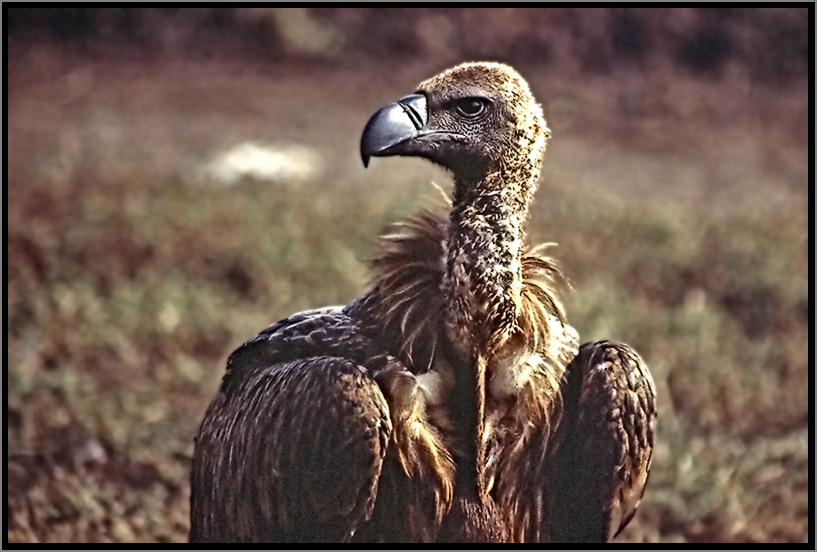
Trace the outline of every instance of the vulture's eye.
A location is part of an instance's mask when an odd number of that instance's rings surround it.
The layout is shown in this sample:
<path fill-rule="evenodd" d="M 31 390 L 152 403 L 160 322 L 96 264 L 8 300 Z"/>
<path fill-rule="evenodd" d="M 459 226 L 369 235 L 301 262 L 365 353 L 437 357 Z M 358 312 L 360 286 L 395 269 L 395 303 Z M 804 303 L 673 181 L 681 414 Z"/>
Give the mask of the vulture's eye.
<path fill-rule="evenodd" d="M 456 110 L 461 114 L 467 117 L 474 117 L 482 113 L 486 107 L 486 100 L 474 97 L 469 97 L 457 101 L 456 106 Z"/>

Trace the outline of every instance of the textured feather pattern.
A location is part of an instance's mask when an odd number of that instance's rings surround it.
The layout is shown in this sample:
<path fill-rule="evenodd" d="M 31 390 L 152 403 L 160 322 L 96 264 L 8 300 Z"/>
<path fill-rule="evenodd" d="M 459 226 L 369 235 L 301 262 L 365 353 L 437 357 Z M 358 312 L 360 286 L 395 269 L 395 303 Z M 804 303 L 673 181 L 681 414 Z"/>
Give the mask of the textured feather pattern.
<path fill-rule="evenodd" d="M 423 211 L 399 226 L 399 230 L 382 238 L 378 253 L 372 262 L 373 290 L 349 307 L 352 314 L 372 317 L 382 340 L 397 347 L 397 356 L 412 372 L 421 373 L 431 370 L 445 347 L 453 347 L 444 342 L 445 305 L 446 301 L 443 290 L 445 276 L 446 242 L 450 222 L 444 216 Z M 575 355 L 578 347 L 578 334 L 566 322 L 564 310 L 557 294 L 559 286 L 565 286 L 566 282 L 552 259 L 539 255 L 540 251 L 554 244 L 545 244 L 521 255 L 521 290 L 515 311 L 516 319 L 511 325 L 506 348 L 498 351 L 493 361 L 498 372 L 507 364 L 509 369 L 517 367 L 524 356 L 536 355 L 558 381 L 565 367 Z"/>
<path fill-rule="evenodd" d="M 549 532 L 554 542 L 608 542 L 625 527 L 634 514 L 643 494 L 651 465 L 657 414 L 655 406 L 655 386 L 647 366 L 637 353 L 627 345 L 606 341 L 583 344 L 578 355 L 569 368 L 563 386 L 563 410 L 572 415 L 564 417 L 562 448 L 547 462 L 553 495 L 560 498 L 552 504 L 553 512 Z"/>
<path fill-rule="evenodd" d="M 382 463 L 392 429 L 386 403 L 378 388 L 358 365 L 338 357 L 314 357 L 264 367 L 260 365 L 246 372 L 231 392 L 219 394 L 210 406 L 199 436 L 191 485 L 200 493 L 192 503 L 191 542 L 260 542 L 345 541 L 350 539 L 359 525 L 372 515 Z M 323 404 L 323 411 L 309 408 L 294 412 L 292 404 Z"/>
<path fill-rule="evenodd" d="M 494 63 L 471 63 L 455 67 L 419 84 L 429 110 L 422 131 L 388 150 L 424 157 L 452 171 L 454 178 L 453 202 L 447 216 L 422 212 L 382 239 L 372 264 L 372 289 L 348 305 L 298 313 L 269 327 L 231 354 L 220 390 L 206 412 L 196 443 L 191 474 L 191 541 L 240 542 L 605 542 L 626 526 L 641 499 L 651 462 L 656 414 L 654 385 L 644 361 L 627 345 L 599 341 L 578 347 L 578 334 L 567 322 L 557 291 L 565 283 L 554 262 L 538 249 L 525 250 L 523 229 L 550 133 L 526 82 L 510 67 Z"/>

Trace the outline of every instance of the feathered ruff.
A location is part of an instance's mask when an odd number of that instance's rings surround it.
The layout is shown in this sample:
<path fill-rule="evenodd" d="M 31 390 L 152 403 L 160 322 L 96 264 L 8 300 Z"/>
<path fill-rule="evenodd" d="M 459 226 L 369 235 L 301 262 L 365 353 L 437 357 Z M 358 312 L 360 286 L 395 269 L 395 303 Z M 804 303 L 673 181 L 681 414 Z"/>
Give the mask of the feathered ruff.
<path fill-rule="evenodd" d="M 443 324 L 446 306 L 441 287 L 445 274 L 446 242 L 449 222 L 445 215 L 424 211 L 397 226 L 397 231 L 382 237 L 378 252 L 371 263 L 373 282 L 371 297 L 375 302 L 367 305 L 383 334 L 392 343 L 400 344 L 398 358 L 415 374 L 431 370 L 445 335 Z M 547 243 L 523 252 L 521 261 L 522 285 L 516 328 L 502 348 L 497 352 L 498 356 L 537 354 L 553 366 L 554 372 L 562 372 L 575 355 L 577 348 L 577 333 L 566 322 L 564 310 L 556 292 L 560 285 L 570 286 L 552 259 L 541 255 L 540 251 L 555 244 Z"/>
<path fill-rule="evenodd" d="M 443 296 L 439 288 L 445 271 L 445 245 L 448 221 L 441 215 L 424 211 L 397 226 L 396 232 L 381 237 L 379 250 L 371 263 L 373 278 L 371 294 L 376 303 L 371 306 L 371 312 L 383 334 L 391 343 L 398 344 L 398 358 L 414 373 L 426 372 L 432 369 L 444 331 L 441 331 L 444 314 Z"/>

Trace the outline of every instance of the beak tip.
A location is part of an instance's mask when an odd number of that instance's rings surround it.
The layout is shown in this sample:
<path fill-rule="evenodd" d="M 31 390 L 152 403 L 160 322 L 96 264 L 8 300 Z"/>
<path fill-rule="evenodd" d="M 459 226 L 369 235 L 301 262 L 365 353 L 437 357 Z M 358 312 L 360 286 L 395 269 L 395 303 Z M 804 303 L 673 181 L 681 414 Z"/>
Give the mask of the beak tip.
<path fill-rule="evenodd" d="M 364 167 L 368 167 L 371 156 L 383 156 L 400 154 L 394 147 L 417 136 L 428 120 L 426 98 L 423 94 L 414 94 L 379 109 L 368 121 L 361 136 L 360 151 Z"/>

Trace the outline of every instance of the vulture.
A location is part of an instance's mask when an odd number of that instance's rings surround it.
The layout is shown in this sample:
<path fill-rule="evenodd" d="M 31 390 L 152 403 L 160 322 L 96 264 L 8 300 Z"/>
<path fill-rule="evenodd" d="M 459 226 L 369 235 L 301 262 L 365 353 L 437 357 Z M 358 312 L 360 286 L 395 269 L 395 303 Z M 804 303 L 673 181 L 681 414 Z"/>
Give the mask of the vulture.
<path fill-rule="evenodd" d="M 507 64 L 464 63 L 422 82 L 416 92 L 378 110 L 366 124 L 361 141 L 363 164 L 375 156 L 418 156 L 446 168 L 454 179 L 449 213 L 422 212 L 382 239 L 372 262 L 370 290 L 347 305 L 300 312 L 273 324 L 231 354 L 220 388 L 205 413 L 196 441 L 191 472 L 191 542 L 608 542 L 629 523 L 642 497 L 651 463 L 656 413 L 654 384 L 644 360 L 629 346 L 607 340 L 579 345 L 577 331 L 567 323 L 557 292 L 565 280 L 552 259 L 525 245 L 523 227 L 538 180 L 549 131 L 541 109 L 524 79 Z"/>

